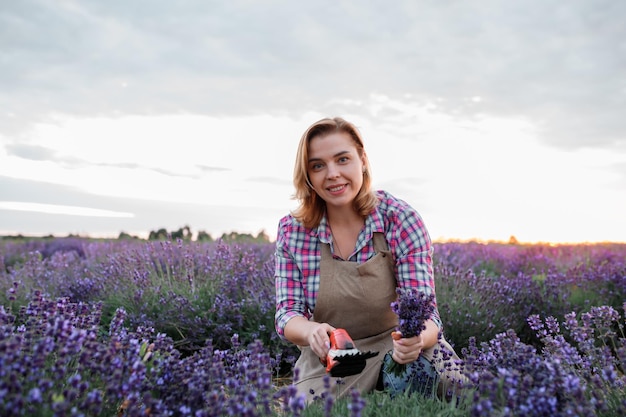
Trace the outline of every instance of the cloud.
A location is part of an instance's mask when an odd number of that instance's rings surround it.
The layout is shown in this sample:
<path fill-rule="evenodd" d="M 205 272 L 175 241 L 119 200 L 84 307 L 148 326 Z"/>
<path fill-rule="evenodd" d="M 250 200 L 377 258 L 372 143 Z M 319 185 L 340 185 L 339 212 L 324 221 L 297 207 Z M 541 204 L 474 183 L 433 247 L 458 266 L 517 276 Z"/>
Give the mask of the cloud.
<path fill-rule="evenodd" d="M 193 231 L 204 230 L 216 237 L 232 231 L 256 233 L 263 229 L 268 230 L 270 236 L 275 232 L 274 225 L 287 210 L 251 206 L 239 207 L 226 204 L 199 204 L 144 200 L 91 195 L 75 188 L 42 182 L 16 179 L 0 176 L 0 187 L 3 191 L 0 203 L 0 234 L 48 234 L 63 235 L 71 233 L 88 234 L 92 236 L 116 236 L 122 231 L 134 234 L 145 234 L 149 231 L 164 228 L 173 231 L 188 224 Z"/>
<path fill-rule="evenodd" d="M 57 205 L 96 207 L 103 209 L 115 210 L 115 200 L 88 194 L 77 188 L 73 187 L 50 183 L 46 182 L 12 178 L 4 176 L 0 176 L 0 187 L 3 191 L 2 196 L 2 201 L 13 201 L 44 204 Z"/>
<path fill-rule="evenodd" d="M 220 172 L 226 172 L 231 170 L 228 168 L 219 167 L 203 165 L 201 164 L 194 165 L 203 172 L 207 173 Z"/>
<path fill-rule="evenodd" d="M 52 159 L 55 157 L 56 152 L 52 149 L 42 146 L 22 144 L 17 143 L 15 144 L 7 144 L 5 147 L 9 155 L 14 155 L 20 158 L 32 160 L 37 161 L 44 161 Z"/>
<path fill-rule="evenodd" d="M 256 177 L 252 177 L 246 178 L 246 181 L 267 184 L 271 185 L 284 186 L 291 187 L 293 183 L 290 179 L 262 176 L 258 176 Z"/>
<path fill-rule="evenodd" d="M 107 2 L 93 1 L 55 3 L 35 1 L 6 3 L 0 12 L 3 65 L 0 70 L 1 106 L 6 111 L 0 124 L 5 132 L 20 132 L 34 120 L 46 118 L 51 112 L 84 115 L 159 114 L 185 112 L 217 115 L 300 114 L 311 109 L 336 115 L 347 109 L 335 99 L 367 103 L 377 94 L 424 105 L 437 105 L 434 110 L 466 117 L 484 114 L 531 119 L 540 127 L 544 141 L 558 147 L 624 147 L 626 126 L 626 52 L 623 47 L 626 30 L 621 18 L 626 12 L 626 2 L 577 0 L 563 3 L 534 0 L 523 2 L 433 2 L 419 1 L 375 2 L 357 6 L 347 2 L 207 2 L 199 0 L 180 3 L 165 1 Z M 389 114 L 371 112 L 367 106 L 349 108 L 382 123 Z"/>
<path fill-rule="evenodd" d="M 196 179 L 200 178 L 202 174 L 207 173 L 229 171 L 225 168 L 213 167 L 202 165 L 194 165 L 200 172 L 196 174 L 190 174 L 160 167 L 159 166 L 153 167 L 132 162 L 109 163 L 105 162 L 93 162 L 88 160 L 67 155 L 61 155 L 57 150 L 43 146 L 18 143 L 9 143 L 4 146 L 8 156 L 15 156 L 19 158 L 35 161 L 53 161 L 66 168 L 75 169 L 83 167 L 92 166 L 115 168 L 129 170 L 143 170 L 152 171 L 170 177 L 178 177 Z"/>
<path fill-rule="evenodd" d="M 187 225 L 194 232 L 203 230 L 215 237 L 234 231 L 255 234 L 265 229 L 272 238 L 275 233 L 278 220 L 284 211 L 252 207 L 206 206 L 160 202 L 135 201 L 130 204 L 127 200 L 126 208 L 132 210 L 134 217 L 120 216 L 116 217 L 106 216 L 81 216 L 43 212 L 2 210 L 0 218 L 0 234 L 46 235 L 51 234 L 59 236 L 70 234 L 77 234 L 93 236 L 117 237 L 121 231 L 146 237 L 149 232 L 163 228 L 169 231 L 176 230 Z M 15 225 L 21 225 L 20 229 L 15 231 Z"/>
<path fill-rule="evenodd" d="M 133 213 L 128 213 L 109 210 L 105 210 L 88 207 L 71 206 L 63 205 L 57 205 L 34 203 L 29 203 L 9 201 L 0 201 L 0 210 L 20 211 L 41 213 L 58 214 L 73 216 L 98 217 L 134 217 Z"/>

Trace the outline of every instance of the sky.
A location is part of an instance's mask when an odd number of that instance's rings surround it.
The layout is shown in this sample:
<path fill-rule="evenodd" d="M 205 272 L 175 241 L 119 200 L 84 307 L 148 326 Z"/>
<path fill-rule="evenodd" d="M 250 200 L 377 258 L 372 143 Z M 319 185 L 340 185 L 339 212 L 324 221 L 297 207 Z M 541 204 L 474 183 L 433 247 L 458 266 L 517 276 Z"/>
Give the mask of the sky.
<path fill-rule="evenodd" d="M 373 1 L 295 1 L 23 0 L 0 3 L 0 234 L 117 237 L 121 231 L 142 237 L 159 228 L 173 231 L 185 226 L 219 237 L 223 233 L 266 233 L 274 239 L 279 219 L 294 208 L 292 177 L 297 144 L 306 127 L 324 116 L 341 116 L 354 123 L 363 135 L 375 185 L 410 203 L 421 215 L 433 240 L 508 241 L 512 235 L 520 242 L 626 242 L 626 24 L 626 2 L 610 0 L 443 1 L 421 0 Z"/>

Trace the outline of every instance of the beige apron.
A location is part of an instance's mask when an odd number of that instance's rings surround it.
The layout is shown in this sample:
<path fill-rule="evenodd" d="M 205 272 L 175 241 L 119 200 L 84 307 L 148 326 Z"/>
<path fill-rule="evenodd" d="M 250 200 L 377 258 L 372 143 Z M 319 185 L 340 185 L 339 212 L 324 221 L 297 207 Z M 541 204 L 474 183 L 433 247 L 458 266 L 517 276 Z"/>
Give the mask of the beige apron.
<path fill-rule="evenodd" d="M 391 310 L 390 305 L 396 298 L 396 285 L 393 256 L 389 253 L 385 237 L 380 233 L 374 233 L 375 256 L 362 264 L 334 259 L 328 244 L 322 244 L 321 252 L 320 283 L 313 320 L 319 322 L 326 322 L 337 328 L 344 328 L 355 342 L 357 348 L 362 351 L 379 351 L 378 356 L 368 359 L 365 369 L 359 374 L 342 378 L 330 378 L 331 392 L 337 397 L 349 393 L 350 389 L 354 388 L 367 393 L 375 388 L 385 353 L 393 348 L 393 343 L 390 333 L 398 323 L 397 315 Z M 306 394 L 309 401 L 325 392 L 324 384 L 325 368 L 310 348 L 305 345 L 295 366 L 298 371 L 298 380 L 296 384 L 299 392 Z"/>
<path fill-rule="evenodd" d="M 398 317 L 391 309 L 390 304 L 397 299 L 396 293 L 395 262 L 382 233 L 375 233 L 373 238 L 376 255 L 363 264 L 334 259 L 329 244 L 322 244 L 321 250 L 320 283 L 313 320 L 321 323 L 325 322 L 337 328 L 344 328 L 354 341 L 357 348 L 362 351 L 379 351 L 378 356 L 368 359 L 365 369 L 359 374 L 341 378 L 330 377 L 330 388 L 326 388 L 324 383 L 325 369 L 318 358 L 308 346 L 301 347 L 301 354 L 295 365 L 298 375 L 295 384 L 299 393 L 305 394 L 308 402 L 330 390 L 336 398 L 348 394 L 353 387 L 362 393 L 370 392 L 376 387 L 384 355 L 393 348 L 393 340 L 390 334 L 398 324 Z M 430 360 L 441 375 L 439 393 L 450 391 L 450 378 L 459 378 L 459 374 L 432 356 L 436 351 L 441 349 L 441 344 L 453 353 L 452 359 L 459 359 L 443 336 L 435 346 L 422 352 L 425 358 Z"/>

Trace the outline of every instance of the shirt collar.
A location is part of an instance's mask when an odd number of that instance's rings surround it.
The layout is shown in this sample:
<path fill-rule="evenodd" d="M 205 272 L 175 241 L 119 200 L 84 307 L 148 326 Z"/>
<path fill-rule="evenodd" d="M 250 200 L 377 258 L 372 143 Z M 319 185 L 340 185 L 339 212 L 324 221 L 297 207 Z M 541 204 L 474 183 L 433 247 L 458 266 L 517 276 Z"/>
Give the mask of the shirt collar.
<path fill-rule="evenodd" d="M 379 209 L 380 205 L 376 205 L 374 209 L 366 219 L 365 226 L 366 230 L 370 235 L 370 236 L 377 232 L 384 233 L 384 220 L 382 215 Z"/>
<path fill-rule="evenodd" d="M 331 234 L 330 229 L 328 225 L 328 221 L 326 212 L 325 211 L 322 217 L 318 226 L 312 230 L 312 235 L 317 236 L 321 243 L 330 243 L 331 239 Z"/>
<path fill-rule="evenodd" d="M 365 218 L 365 229 L 366 237 L 368 240 L 372 238 L 374 233 L 379 232 L 384 234 L 384 220 L 377 204 L 373 211 Z M 311 229 L 311 235 L 316 237 L 323 243 L 328 243 L 332 240 L 326 212 L 324 213 L 317 228 Z"/>

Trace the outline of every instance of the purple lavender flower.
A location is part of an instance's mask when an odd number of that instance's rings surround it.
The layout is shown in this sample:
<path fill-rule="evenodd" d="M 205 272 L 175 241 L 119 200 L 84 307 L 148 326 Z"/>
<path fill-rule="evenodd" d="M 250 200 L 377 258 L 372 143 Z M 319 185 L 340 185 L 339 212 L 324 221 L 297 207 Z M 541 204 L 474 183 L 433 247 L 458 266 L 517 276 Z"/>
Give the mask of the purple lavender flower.
<path fill-rule="evenodd" d="M 392 332 L 392 337 L 397 340 L 401 338 L 410 338 L 418 335 L 426 328 L 425 323 L 432 315 L 434 311 L 434 293 L 426 294 L 414 288 L 397 288 L 396 292 L 398 296 L 397 300 L 391 303 L 391 310 L 398 315 L 399 324 L 396 328 L 396 331 Z M 407 368 L 406 364 L 399 364 L 391 359 L 389 371 L 397 376 L 401 376 L 407 372 Z"/>
<path fill-rule="evenodd" d="M 347 407 L 350 412 L 352 417 L 360 417 L 363 409 L 365 408 L 366 404 L 365 400 L 361 396 L 358 390 L 352 389 L 351 392 L 351 400 L 348 404 Z"/>
<path fill-rule="evenodd" d="M 419 335 L 426 328 L 425 323 L 432 315 L 434 311 L 434 300 L 435 298 L 433 293 L 427 294 L 421 292 L 414 288 L 397 288 L 396 292 L 398 296 L 397 300 L 391 303 L 391 310 L 398 315 L 399 323 L 396 329 L 404 338 L 408 338 Z"/>

